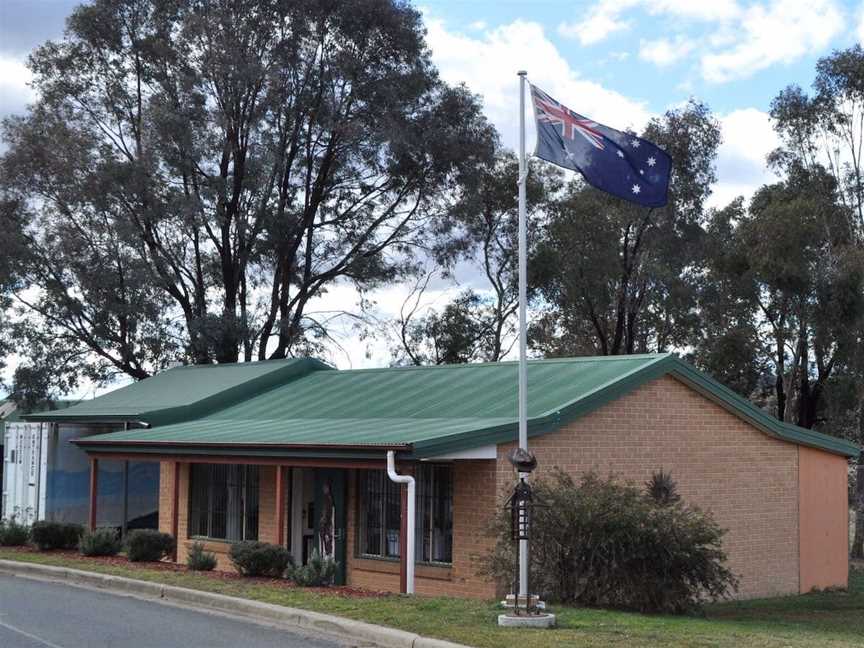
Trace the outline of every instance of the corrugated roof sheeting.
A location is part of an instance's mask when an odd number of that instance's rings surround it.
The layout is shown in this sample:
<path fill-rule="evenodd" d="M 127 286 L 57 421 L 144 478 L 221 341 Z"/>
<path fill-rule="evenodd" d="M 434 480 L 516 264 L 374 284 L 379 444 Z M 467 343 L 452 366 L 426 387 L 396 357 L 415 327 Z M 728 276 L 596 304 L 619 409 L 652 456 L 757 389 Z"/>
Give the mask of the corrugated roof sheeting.
<path fill-rule="evenodd" d="M 35 413 L 24 417 L 33 420 L 69 420 L 86 421 L 143 419 L 150 423 L 163 423 L 199 418 L 213 411 L 254 395 L 312 371 L 331 368 L 315 359 L 298 359 L 215 365 L 192 365 L 173 368 L 61 411 Z"/>
<path fill-rule="evenodd" d="M 515 419 L 517 415 L 517 363 L 495 363 L 323 372 L 316 372 L 283 387 L 261 394 L 228 409 L 213 414 L 210 418 L 246 420 L 334 419 L 469 418 Z M 652 362 L 663 356 L 623 356 L 614 358 L 536 361 L 529 363 L 529 417 L 540 416 Z"/>
<path fill-rule="evenodd" d="M 130 444 L 148 445 L 241 446 L 410 446 L 415 457 L 426 457 L 514 439 L 517 422 L 517 363 L 476 364 L 319 372 L 313 364 L 270 389 L 258 389 L 229 407 L 224 403 L 195 419 L 145 430 L 137 429 L 85 439 L 83 445 Z M 853 444 L 780 422 L 670 353 L 532 361 L 528 366 L 529 435 L 549 432 L 661 375 L 671 374 L 766 432 L 785 440 L 852 456 L 858 450 Z M 174 387 L 182 392 L 181 383 L 174 381 Z"/>

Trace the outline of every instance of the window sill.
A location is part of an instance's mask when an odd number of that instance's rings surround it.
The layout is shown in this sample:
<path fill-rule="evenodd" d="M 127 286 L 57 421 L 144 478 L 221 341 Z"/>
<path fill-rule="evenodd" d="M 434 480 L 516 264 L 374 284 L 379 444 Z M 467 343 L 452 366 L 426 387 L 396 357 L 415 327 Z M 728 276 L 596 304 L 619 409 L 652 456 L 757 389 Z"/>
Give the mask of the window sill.
<path fill-rule="evenodd" d="M 363 571 L 398 575 L 400 571 L 400 561 L 395 559 L 356 556 L 348 567 Z M 452 565 L 421 563 L 416 563 L 415 568 L 415 577 L 437 580 L 452 580 Z"/>

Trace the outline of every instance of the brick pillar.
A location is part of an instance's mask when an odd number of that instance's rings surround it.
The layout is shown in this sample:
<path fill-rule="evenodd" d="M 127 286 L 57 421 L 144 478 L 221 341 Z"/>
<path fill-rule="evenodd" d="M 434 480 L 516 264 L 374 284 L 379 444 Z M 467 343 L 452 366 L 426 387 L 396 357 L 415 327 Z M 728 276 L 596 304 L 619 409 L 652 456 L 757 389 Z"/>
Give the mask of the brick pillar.
<path fill-rule="evenodd" d="M 279 464 L 276 468 L 275 489 L 276 487 L 275 506 L 276 544 L 280 546 L 284 546 L 285 540 L 285 467 Z"/>

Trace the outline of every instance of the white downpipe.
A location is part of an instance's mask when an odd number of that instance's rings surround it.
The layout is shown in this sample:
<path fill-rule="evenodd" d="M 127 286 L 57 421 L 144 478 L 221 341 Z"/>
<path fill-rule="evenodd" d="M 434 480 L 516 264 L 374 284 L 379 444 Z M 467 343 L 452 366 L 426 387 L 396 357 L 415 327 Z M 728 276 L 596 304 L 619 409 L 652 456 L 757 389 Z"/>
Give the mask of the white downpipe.
<path fill-rule="evenodd" d="M 405 548 L 406 554 L 406 592 L 414 595 L 415 553 L 415 519 L 416 513 L 415 480 L 412 476 L 396 474 L 395 465 L 395 451 L 387 451 L 387 475 L 393 483 L 407 484 L 408 491 L 407 498 L 407 544 Z"/>

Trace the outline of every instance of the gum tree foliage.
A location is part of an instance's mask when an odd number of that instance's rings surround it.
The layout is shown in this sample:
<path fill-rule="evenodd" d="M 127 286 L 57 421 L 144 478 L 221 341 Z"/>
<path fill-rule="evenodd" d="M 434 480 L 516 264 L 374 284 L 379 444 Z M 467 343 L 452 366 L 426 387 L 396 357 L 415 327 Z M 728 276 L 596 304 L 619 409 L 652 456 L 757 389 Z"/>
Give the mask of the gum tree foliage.
<path fill-rule="evenodd" d="M 517 339 L 518 281 L 518 159 L 512 153 L 499 150 L 491 164 L 483 166 L 450 214 L 445 226 L 455 234 L 433 250 L 434 257 L 446 277 L 455 264 L 460 262 L 479 270 L 479 283 L 489 290 L 465 289 L 439 311 L 423 309 L 423 297 L 431 276 L 419 281 L 406 301 L 394 326 L 398 342 L 394 351 L 398 362 L 413 364 L 434 364 L 500 360 L 509 352 Z M 526 189 L 526 212 L 529 223 L 528 234 L 529 248 L 536 244 L 536 236 L 551 202 L 561 189 L 562 174 L 553 167 L 537 160 L 530 160 Z"/>
<path fill-rule="evenodd" d="M 829 173 L 797 167 L 790 170 L 785 181 L 761 188 L 754 196 L 747 213 L 737 213 L 735 229 L 711 247 L 713 258 L 708 280 L 728 287 L 725 298 L 734 305 L 750 305 L 750 318 L 742 317 L 753 350 L 760 349 L 774 377 L 773 406 L 777 418 L 811 428 L 824 421 L 825 390 L 836 367 L 847 366 L 855 354 L 854 339 L 847 334 L 860 321 L 864 308 L 862 301 L 864 262 L 849 227 L 849 210 L 836 201 L 836 183 Z"/>
<path fill-rule="evenodd" d="M 701 325 L 693 333 L 689 360 L 743 396 L 760 400 L 761 390 L 769 370 L 769 350 L 759 326 L 759 318 L 751 285 L 744 276 L 746 264 L 737 247 L 736 226 L 746 216 L 746 207 L 742 198 L 738 198 L 723 209 L 710 212 L 705 226 L 703 271 L 697 278 L 697 299 Z"/>
<path fill-rule="evenodd" d="M 719 126 L 704 104 L 691 102 L 683 108 L 670 111 L 650 123 L 642 135 L 665 149 L 674 159 L 668 205 L 660 209 L 648 209 L 610 197 L 576 179 L 568 185 L 563 197 L 550 207 L 549 219 L 531 263 L 534 284 L 538 292 L 543 315 L 532 329 L 532 344 L 546 356 L 592 354 L 612 355 L 666 350 L 684 345 L 695 325 L 695 273 L 698 268 L 704 203 L 715 179 L 714 163 L 720 140 Z"/>
<path fill-rule="evenodd" d="M 278 358 L 313 348 L 328 331 L 308 315 L 308 303 L 341 280 L 365 289 L 398 280 L 415 271 L 414 251 L 448 234 L 439 221 L 473 170 L 491 157 L 495 136 L 468 90 L 443 84 L 430 60 L 419 12 L 396 0 L 216 0 L 98 0 L 78 8 L 69 19 L 65 38 L 38 48 L 29 60 L 39 98 L 25 116 L 6 121 L 3 133 L 8 149 L 0 163 L 4 225 L 14 223 L 23 248 L 17 295 L 36 364 L 61 354 L 71 374 L 82 371 L 97 376 L 120 372 L 141 378 L 178 356 L 199 363 Z"/>

